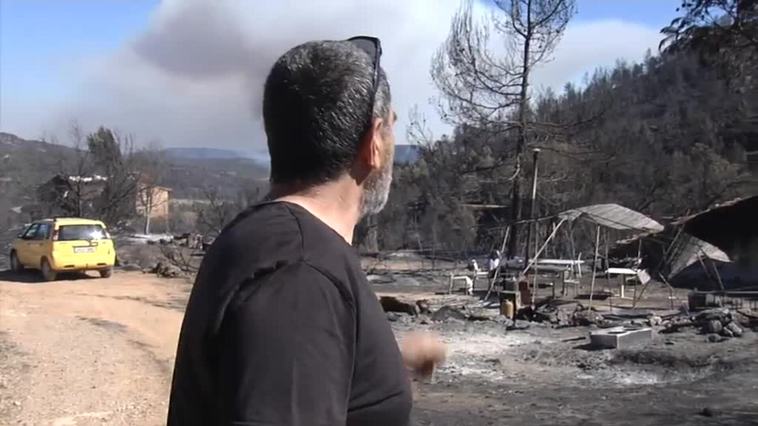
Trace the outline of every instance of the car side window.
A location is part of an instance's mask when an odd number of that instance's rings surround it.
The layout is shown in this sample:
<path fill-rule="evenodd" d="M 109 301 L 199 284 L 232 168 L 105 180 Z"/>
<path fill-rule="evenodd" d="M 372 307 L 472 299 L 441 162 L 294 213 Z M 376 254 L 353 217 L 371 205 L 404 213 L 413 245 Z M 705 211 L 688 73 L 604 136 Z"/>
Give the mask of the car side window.
<path fill-rule="evenodd" d="M 47 240 L 49 237 L 50 230 L 51 228 L 50 224 L 46 223 L 44 223 L 39 225 L 38 229 L 34 237 L 34 240 Z"/>
<path fill-rule="evenodd" d="M 36 223 L 30 226 L 23 235 L 21 239 L 27 239 L 25 240 L 33 239 L 36 234 L 40 224 Z"/>

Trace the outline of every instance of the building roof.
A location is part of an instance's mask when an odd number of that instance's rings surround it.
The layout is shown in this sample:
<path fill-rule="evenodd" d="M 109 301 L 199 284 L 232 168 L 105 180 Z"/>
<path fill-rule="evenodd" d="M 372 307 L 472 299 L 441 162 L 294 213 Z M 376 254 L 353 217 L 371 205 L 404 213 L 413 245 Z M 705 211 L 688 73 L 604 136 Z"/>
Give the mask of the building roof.
<path fill-rule="evenodd" d="M 100 182 L 104 182 L 108 180 L 108 178 L 104 176 L 97 175 L 87 176 L 72 176 L 74 175 L 65 177 L 68 181 L 73 182 L 91 183 Z"/>

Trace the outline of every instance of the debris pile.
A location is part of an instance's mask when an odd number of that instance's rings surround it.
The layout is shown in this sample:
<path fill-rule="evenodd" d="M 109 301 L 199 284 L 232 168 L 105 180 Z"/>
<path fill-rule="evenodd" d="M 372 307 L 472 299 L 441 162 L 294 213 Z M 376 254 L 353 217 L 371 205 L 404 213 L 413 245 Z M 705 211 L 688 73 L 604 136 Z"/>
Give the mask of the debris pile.
<path fill-rule="evenodd" d="M 395 297 L 389 296 L 382 296 L 380 299 L 380 303 L 382 307 L 385 312 L 396 313 L 403 313 L 408 314 L 412 316 L 418 316 L 420 312 L 420 307 L 417 303 L 406 301 L 402 301 Z"/>
<path fill-rule="evenodd" d="M 450 300 L 415 300 L 411 297 L 381 296 L 380 301 L 389 321 L 406 324 L 417 323 L 424 324 L 439 323 L 462 324 L 468 322 L 487 322 L 505 326 L 507 330 L 520 329 L 537 326 L 558 328 L 577 327 L 589 327 L 613 331 L 622 327 L 626 330 L 636 330 L 647 329 L 665 334 L 688 328 L 708 336 L 709 341 L 722 341 L 743 336 L 747 329 L 758 325 L 758 316 L 753 316 L 750 312 L 732 308 L 716 308 L 692 313 L 684 304 L 679 309 L 659 310 L 623 308 L 608 312 L 597 310 L 584 305 L 580 301 L 551 298 L 547 298 L 539 302 L 533 307 L 528 306 L 521 309 L 512 317 L 508 317 L 491 306 L 484 306 L 480 303 L 464 299 Z"/>
<path fill-rule="evenodd" d="M 464 303 L 458 304 L 446 304 L 441 306 L 437 309 L 433 309 L 430 301 L 424 299 L 415 301 L 405 300 L 392 296 L 381 296 L 380 303 L 383 309 L 387 314 L 388 320 L 394 322 L 411 322 L 415 321 L 423 323 L 434 322 L 455 322 L 478 321 L 491 321 L 504 322 L 496 319 L 498 316 L 496 311 L 490 310 L 475 306 L 469 306 Z"/>
<path fill-rule="evenodd" d="M 744 315 L 726 308 L 720 308 L 716 309 L 710 309 L 688 317 L 681 316 L 667 321 L 662 324 L 664 328 L 660 333 L 672 333 L 680 330 L 686 327 L 693 327 L 700 330 L 701 333 L 709 335 L 709 341 L 714 342 L 721 341 L 718 336 L 726 338 L 741 337 L 745 331 L 741 322 L 745 322 Z"/>
<path fill-rule="evenodd" d="M 547 299 L 542 303 L 537 305 L 534 310 L 527 308 L 520 311 L 518 318 L 536 322 L 549 323 L 557 328 L 595 325 L 602 328 L 606 328 L 616 325 L 616 322 L 607 319 L 602 315 L 593 309 L 589 309 L 580 303 L 573 301 L 563 301 L 556 299 Z"/>
<path fill-rule="evenodd" d="M 437 322 L 443 322 L 451 320 L 451 319 L 460 321 L 464 321 L 468 319 L 467 315 L 464 313 L 464 309 L 460 309 L 455 307 L 446 305 L 447 306 L 443 306 L 431 315 L 431 320 Z"/>
<path fill-rule="evenodd" d="M 181 270 L 177 267 L 173 265 L 161 262 L 159 262 L 154 266 L 142 272 L 155 274 L 163 278 L 175 278 L 179 277 L 183 275 Z"/>

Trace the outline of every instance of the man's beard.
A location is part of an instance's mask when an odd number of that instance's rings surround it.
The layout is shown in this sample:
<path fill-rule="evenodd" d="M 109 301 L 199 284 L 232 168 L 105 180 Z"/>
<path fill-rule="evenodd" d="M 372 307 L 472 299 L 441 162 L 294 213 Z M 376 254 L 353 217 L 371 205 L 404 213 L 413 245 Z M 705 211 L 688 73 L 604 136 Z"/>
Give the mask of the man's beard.
<path fill-rule="evenodd" d="M 383 209 L 387 202 L 391 186 L 393 166 L 392 161 L 387 161 L 383 169 L 368 178 L 364 186 L 364 190 L 361 208 L 361 218 L 371 215 L 377 214 Z"/>

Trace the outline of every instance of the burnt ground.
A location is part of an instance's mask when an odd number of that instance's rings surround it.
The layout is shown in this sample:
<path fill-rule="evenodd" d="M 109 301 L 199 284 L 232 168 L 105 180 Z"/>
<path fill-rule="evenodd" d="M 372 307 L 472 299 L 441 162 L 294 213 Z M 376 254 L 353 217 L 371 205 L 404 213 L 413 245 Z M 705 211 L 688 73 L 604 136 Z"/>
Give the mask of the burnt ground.
<path fill-rule="evenodd" d="M 435 325 L 430 327 L 441 335 L 450 347 L 450 363 L 438 371 L 431 383 L 420 384 L 414 417 L 418 425 L 488 425 L 492 424 L 599 425 L 678 425 L 709 424 L 732 425 L 758 424 L 758 361 L 755 357 L 758 341 L 754 333 L 719 343 L 708 343 L 706 337 L 690 330 L 670 335 L 657 335 L 652 343 L 634 349 L 594 351 L 587 349 L 587 330 L 571 328 L 557 330 L 533 325 L 527 330 L 509 331 L 476 323 Z"/>
<path fill-rule="evenodd" d="M 639 425 L 758 425 L 758 336 L 750 330 L 744 336 L 713 344 L 691 327 L 673 334 L 656 334 L 651 344 L 631 349 L 594 351 L 587 348 L 589 327 L 554 328 L 538 323 L 517 322 L 509 328 L 503 322 L 448 320 L 441 322 L 401 315 L 391 324 L 399 338 L 411 330 L 430 330 L 439 334 L 449 347 L 448 361 L 429 382 L 415 384 L 414 422 L 418 425 L 489 425 L 510 424 L 585 425 L 630 424 Z M 42 283 L 29 274 L 21 276 L 0 272 L 0 424 L 51 425 L 101 425 L 105 424 L 164 425 L 173 357 L 184 305 L 190 286 L 186 281 L 159 279 L 150 274 L 118 272 L 108 280 L 70 276 L 53 283 Z M 477 304 L 476 299 L 459 296 L 435 296 L 445 280 L 415 273 L 374 278 L 379 293 L 402 293 L 404 297 L 433 299 L 433 304 Z"/>
<path fill-rule="evenodd" d="M 661 326 L 655 327 L 652 342 L 622 350 L 591 350 L 588 333 L 598 327 L 560 327 L 536 322 L 516 321 L 515 327 L 491 321 L 463 321 L 452 319 L 439 323 L 404 315 L 393 316 L 392 326 L 399 338 L 411 330 L 428 330 L 440 335 L 450 349 L 447 364 L 439 369 L 431 381 L 416 384 L 414 419 L 417 425 L 489 425 L 512 424 L 571 425 L 758 425 L 758 334 L 748 328 L 741 338 L 720 338 L 718 343 L 710 343 L 707 335 L 693 327 L 686 327 L 677 332 L 663 334 Z M 434 310 L 442 304 L 454 306 L 481 306 L 477 298 L 441 295 L 446 289 L 443 277 L 415 273 L 395 275 L 386 274 L 372 277 L 376 291 L 407 301 L 427 299 Z M 655 315 L 674 314 L 687 299 L 687 290 L 671 291 L 662 284 L 651 284 L 637 308 Z M 595 304 L 601 314 L 629 312 L 630 301 L 613 298 Z"/>

